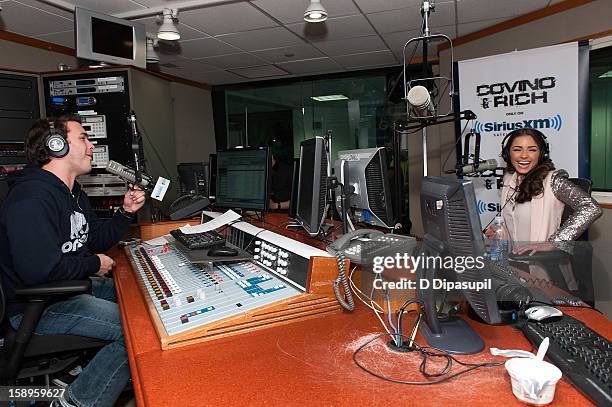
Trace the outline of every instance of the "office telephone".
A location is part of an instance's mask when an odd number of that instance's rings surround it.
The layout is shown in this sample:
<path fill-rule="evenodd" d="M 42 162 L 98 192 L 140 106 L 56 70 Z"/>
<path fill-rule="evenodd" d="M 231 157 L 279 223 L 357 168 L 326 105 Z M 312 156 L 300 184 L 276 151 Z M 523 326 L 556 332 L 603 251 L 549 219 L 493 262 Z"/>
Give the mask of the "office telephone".
<path fill-rule="evenodd" d="M 414 237 L 392 234 L 386 234 L 374 229 L 359 229 L 345 234 L 336 239 L 333 243 L 328 246 L 328 251 L 332 254 L 342 252 L 345 257 L 355 264 L 368 265 L 372 264 L 372 256 L 393 256 L 397 253 L 412 253 L 416 245 L 416 240 Z"/>
<path fill-rule="evenodd" d="M 371 265 L 374 256 L 394 256 L 398 253 L 412 253 L 416 246 L 416 239 L 413 237 L 390 234 L 385 234 L 377 230 L 371 229 L 360 229 L 355 231 L 342 235 L 329 245 L 327 249 L 329 253 L 335 255 L 338 265 L 338 277 L 334 283 L 334 291 L 337 299 L 341 306 L 347 310 L 352 311 L 354 308 L 354 303 L 348 280 L 346 279 L 345 258 L 356 264 L 367 265 Z"/>

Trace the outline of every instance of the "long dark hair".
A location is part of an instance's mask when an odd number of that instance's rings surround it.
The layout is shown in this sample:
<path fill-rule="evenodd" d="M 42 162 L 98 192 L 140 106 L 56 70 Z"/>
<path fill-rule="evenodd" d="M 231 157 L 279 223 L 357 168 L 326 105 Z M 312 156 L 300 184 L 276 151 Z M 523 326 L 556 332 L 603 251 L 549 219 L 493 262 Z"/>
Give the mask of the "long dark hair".
<path fill-rule="evenodd" d="M 532 137 L 536 141 L 540 154 L 539 164 L 527 174 L 519 185 L 515 198 L 515 203 L 522 203 L 531 201 L 533 197 L 537 196 L 543 193 L 544 189 L 543 182 L 549 172 L 555 170 L 555 165 L 549 157 L 542 157 L 548 148 L 546 141 L 540 131 L 529 129 L 520 129 L 512 132 L 507 139 L 502 151 L 502 155 L 507 164 L 506 169 L 508 173 L 512 174 L 516 171 L 510 159 L 510 152 L 513 142 L 517 137 L 527 135 Z"/>

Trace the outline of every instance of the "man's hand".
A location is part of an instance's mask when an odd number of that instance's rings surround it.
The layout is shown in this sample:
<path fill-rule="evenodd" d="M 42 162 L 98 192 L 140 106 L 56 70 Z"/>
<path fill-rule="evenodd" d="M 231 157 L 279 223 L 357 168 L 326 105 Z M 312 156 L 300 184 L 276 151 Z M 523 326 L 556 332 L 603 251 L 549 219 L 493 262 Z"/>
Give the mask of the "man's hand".
<path fill-rule="evenodd" d="M 530 256 L 534 255 L 537 252 L 543 252 L 552 251 L 556 250 L 555 246 L 548 242 L 540 242 L 542 243 L 529 244 L 521 246 L 513 250 L 513 254 L 521 255 L 527 252 L 530 252 L 529 255 Z"/>
<path fill-rule="evenodd" d="M 124 196 L 123 207 L 124 211 L 132 214 L 139 210 L 144 204 L 145 200 L 145 192 L 143 191 L 137 186 L 130 184 L 129 189 Z"/>
<path fill-rule="evenodd" d="M 96 276 L 101 277 L 105 277 L 112 269 L 115 265 L 115 261 L 111 258 L 108 256 L 104 254 L 95 254 L 99 257 L 100 261 L 100 267 L 99 271 L 95 273 Z"/>

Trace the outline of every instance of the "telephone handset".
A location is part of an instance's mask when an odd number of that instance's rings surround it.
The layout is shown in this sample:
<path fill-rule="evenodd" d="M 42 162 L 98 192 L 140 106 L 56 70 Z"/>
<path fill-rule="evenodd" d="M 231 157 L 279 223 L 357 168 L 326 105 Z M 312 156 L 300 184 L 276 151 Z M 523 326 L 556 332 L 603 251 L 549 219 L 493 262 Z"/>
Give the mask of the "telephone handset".
<path fill-rule="evenodd" d="M 339 251 L 350 252 L 350 248 L 360 244 L 361 241 L 366 241 L 371 240 L 378 236 L 385 235 L 380 231 L 372 229 L 359 229 L 352 232 L 347 233 L 337 238 L 328 248 L 331 251 L 335 252 Z"/>

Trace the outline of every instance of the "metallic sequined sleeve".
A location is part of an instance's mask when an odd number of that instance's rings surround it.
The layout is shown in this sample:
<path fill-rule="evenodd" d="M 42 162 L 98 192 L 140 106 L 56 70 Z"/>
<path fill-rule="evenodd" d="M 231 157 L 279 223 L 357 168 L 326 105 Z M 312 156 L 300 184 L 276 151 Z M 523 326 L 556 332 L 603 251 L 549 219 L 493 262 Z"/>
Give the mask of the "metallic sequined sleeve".
<path fill-rule="evenodd" d="M 551 178 L 551 188 L 556 198 L 573 209 L 572 215 L 561 225 L 557 231 L 550 236 L 549 241 L 572 241 L 576 239 L 603 213 L 597 202 L 578 186 L 568 179 L 568 173 L 564 170 L 559 170 L 554 172 Z"/>

